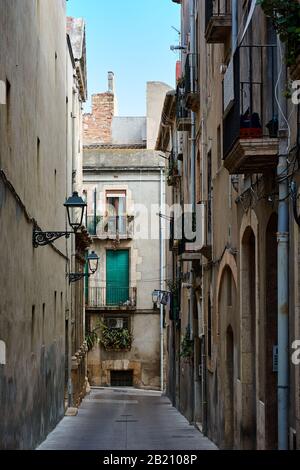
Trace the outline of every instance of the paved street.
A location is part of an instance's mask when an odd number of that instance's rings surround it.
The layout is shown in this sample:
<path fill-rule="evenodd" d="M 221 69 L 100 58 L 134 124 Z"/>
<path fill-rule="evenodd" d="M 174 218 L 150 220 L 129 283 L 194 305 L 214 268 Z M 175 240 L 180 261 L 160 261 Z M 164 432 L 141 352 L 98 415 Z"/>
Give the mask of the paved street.
<path fill-rule="evenodd" d="M 143 391 L 126 388 L 118 389 L 108 388 L 102 389 L 93 389 L 88 397 L 83 402 L 76 417 L 65 417 L 42 445 L 37 449 L 42 450 L 136 450 L 202 450 L 217 449 L 214 445 L 197 430 L 173 407 L 168 399 L 159 392 Z"/>

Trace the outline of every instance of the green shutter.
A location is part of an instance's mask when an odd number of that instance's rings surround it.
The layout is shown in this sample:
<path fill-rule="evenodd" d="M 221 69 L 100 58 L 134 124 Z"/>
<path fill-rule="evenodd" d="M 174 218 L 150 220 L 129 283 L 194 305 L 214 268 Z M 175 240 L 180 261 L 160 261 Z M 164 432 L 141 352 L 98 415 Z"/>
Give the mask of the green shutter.
<path fill-rule="evenodd" d="M 119 305 L 124 303 L 129 300 L 129 254 L 128 250 L 120 250 L 116 251 L 112 250 L 107 250 L 106 255 L 106 305 Z"/>

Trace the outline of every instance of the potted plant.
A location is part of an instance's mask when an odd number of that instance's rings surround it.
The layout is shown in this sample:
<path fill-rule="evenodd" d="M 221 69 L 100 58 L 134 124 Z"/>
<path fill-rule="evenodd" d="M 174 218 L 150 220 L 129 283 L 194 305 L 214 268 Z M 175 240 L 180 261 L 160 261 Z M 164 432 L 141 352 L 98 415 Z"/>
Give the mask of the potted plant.
<path fill-rule="evenodd" d="M 99 342 L 100 342 L 106 350 L 121 351 L 127 351 L 131 349 L 133 338 L 132 333 L 126 328 L 113 328 L 108 326 L 101 322 Z"/>

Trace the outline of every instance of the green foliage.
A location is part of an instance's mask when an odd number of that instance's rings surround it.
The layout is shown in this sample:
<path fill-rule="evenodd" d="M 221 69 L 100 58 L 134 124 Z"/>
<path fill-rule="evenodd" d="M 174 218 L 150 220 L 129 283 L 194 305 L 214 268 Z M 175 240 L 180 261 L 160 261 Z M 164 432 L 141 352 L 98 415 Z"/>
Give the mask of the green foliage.
<path fill-rule="evenodd" d="M 180 355 L 180 357 L 186 359 L 190 359 L 193 357 L 194 349 L 194 341 L 190 339 L 190 330 L 188 327 L 186 330 L 186 333 L 181 342 Z"/>
<path fill-rule="evenodd" d="M 177 295 L 180 287 L 180 282 L 177 278 L 176 280 L 167 280 L 166 283 L 169 291 Z"/>
<path fill-rule="evenodd" d="M 133 336 L 129 330 L 125 328 L 111 328 L 106 325 L 102 322 L 100 320 L 95 329 L 87 333 L 86 338 L 87 345 L 89 351 L 93 349 L 94 346 L 100 342 L 106 350 L 119 350 L 130 349 L 133 340 Z"/>
<path fill-rule="evenodd" d="M 97 333 L 97 329 L 96 329 L 92 331 L 87 333 L 86 335 L 86 339 L 88 350 L 89 351 L 91 351 L 95 345 L 99 342 L 99 338 Z"/>
<path fill-rule="evenodd" d="M 266 15 L 271 18 L 274 27 L 282 42 L 286 44 L 286 62 L 289 67 L 295 65 L 297 57 L 300 53 L 300 5 L 297 0 L 257 0 L 257 4 L 261 6 Z"/>
<path fill-rule="evenodd" d="M 118 328 L 110 328 L 106 325 L 102 323 L 101 328 L 100 342 L 104 347 L 105 349 L 122 350 L 126 349 L 130 349 L 133 340 L 133 336 L 129 330 L 125 328 L 120 329 Z"/>

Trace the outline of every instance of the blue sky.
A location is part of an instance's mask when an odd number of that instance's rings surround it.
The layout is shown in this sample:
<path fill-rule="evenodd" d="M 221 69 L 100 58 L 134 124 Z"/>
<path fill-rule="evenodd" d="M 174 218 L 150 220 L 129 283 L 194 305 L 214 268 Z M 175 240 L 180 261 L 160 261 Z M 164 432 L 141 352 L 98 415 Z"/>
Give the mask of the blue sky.
<path fill-rule="evenodd" d="M 169 0 L 68 0 L 67 5 L 67 12 L 69 16 L 85 18 L 87 31 L 88 88 L 90 101 L 91 94 L 107 90 L 107 72 L 111 70 L 115 73 L 116 86 L 119 108 L 119 115 L 134 116 L 145 115 L 146 81 L 162 81 L 172 86 L 175 84 L 175 64 L 178 56 L 170 50 L 170 45 L 178 43 L 178 34 L 172 27 L 179 29 L 179 5 Z M 85 110 L 89 110 L 89 102 Z"/>

